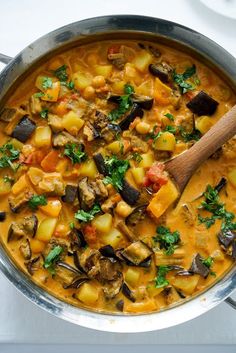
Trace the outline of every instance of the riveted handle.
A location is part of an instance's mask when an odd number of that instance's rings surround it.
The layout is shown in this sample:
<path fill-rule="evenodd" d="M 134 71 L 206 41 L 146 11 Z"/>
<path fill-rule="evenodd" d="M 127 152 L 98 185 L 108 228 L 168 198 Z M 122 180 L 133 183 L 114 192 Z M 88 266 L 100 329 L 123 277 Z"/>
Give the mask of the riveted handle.
<path fill-rule="evenodd" d="M 225 299 L 225 302 L 229 305 L 234 309 L 236 310 L 236 300 L 235 300 L 230 297 L 229 297 Z"/>
<path fill-rule="evenodd" d="M 12 59 L 13 58 L 4 54 L 0 53 L 0 62 L 6 64 L 8 64 Z"/>

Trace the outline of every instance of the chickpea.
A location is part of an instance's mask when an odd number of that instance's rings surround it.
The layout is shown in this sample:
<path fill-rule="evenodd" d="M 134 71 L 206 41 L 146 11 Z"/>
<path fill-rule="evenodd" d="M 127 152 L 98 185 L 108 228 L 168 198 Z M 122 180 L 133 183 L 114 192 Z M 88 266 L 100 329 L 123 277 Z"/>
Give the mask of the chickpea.
<path fill-rule="evenodd" d="M 106 82 L 105 83 L 105 78 L 103 76 L 99 75 L 100 76 L 95 76 L 92 81 L 92 86 L 95 88 L 99 88 L 104 86 Z"/>
<path fill-rule="evenodd" d="M 151 128 L 149 124 L 145 122 L 141 121 L 136 125 L 136 129 L 138 133 L 143 134 L 147 134 L 150 130 Z"/>
<path fill-rule="evenodd" d="M 95 90 L 92 86 L 88 86 L 84 89 L 83 96 L 86 100 L 92 100 L 95 96 Z"/>
<path fill-rule="evenodd" d="M 125 202 L 123 201 L 119 201 L 115 209 L 116 213 L 122 217 L 125 218 L 132 212 L 132 208 Z"/>

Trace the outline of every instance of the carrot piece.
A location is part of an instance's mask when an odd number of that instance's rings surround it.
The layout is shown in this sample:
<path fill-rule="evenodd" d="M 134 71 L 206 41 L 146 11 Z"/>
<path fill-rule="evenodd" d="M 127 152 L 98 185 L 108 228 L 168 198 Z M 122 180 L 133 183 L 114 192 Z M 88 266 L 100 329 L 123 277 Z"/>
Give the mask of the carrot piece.
<path fill-rule="evenodd" d="M 57 164 L 59 159 L 59 155 L 58 151 L 54 150 L 52 150 L 45 156 L 41 163 L 41 166 L 45 172 L 54 172 L 56 169 Z"/>
<path fill-rule="evenodd" d="M 25 159 L 24 163 L 28 165 L 29 163 L 29 165 L 36 164 L 40 164 L 42 160 L 43 160 L 45 156 L 45 152 L 41 151 L 42 150 L 38 150 L 36 151 L 35 151 L 29 154 L 29 156 Z"/>
<path fill-rule="evenodd" d="M 95 226 L 91 225 L 86 225 L 83 230 L 84 232 L 85 239 L 88 244 L 89 244 L 89 246 L 93 247 L 97 242 L 97 237 L 96 230 Z"/>
<path fill-rule="evenodd" d="M 43 206 L 39 206 L 39 209 L 49 216 L 54 218 L 58 217 L 59 214 L 61 210 L 62 206 L 60 200 L 56 199 L 50 199 L 47 201 L 47 205 Z"/>
<path fill-rule="evenodd" d="M 54 108 L 53 110 L 55 114 L 59 115 L 57 116 L 62 116 L 66 114 L 68 111 L 67 105 L 67 101 L 60 101 Z"/>

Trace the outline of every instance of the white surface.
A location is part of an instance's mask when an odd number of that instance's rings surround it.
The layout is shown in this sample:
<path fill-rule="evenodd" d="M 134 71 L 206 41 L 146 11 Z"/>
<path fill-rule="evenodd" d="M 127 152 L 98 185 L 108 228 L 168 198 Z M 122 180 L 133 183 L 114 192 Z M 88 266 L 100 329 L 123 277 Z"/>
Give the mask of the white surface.
<path fill-rule="evenodd" d="M 215 1 L 209 0 L 202 0 L 200 1 L 210 9 L 218 13 L 219 14 L 235 19 L 236 19 L 236 1 L 234 0 L 213 0 Z"/>
<path fill-rule="evenodd" d="M 40 36 L 58 27 L 81 19 L 100 15 L 124 13 L 148 15 L 168 19 L 190 27 L 201 32 L 217 42 L 230 52 L 236 57 L 235 29 L 236 25 L 235 21 L 221 16 L 208 9 L 198 0 L 126 0 L 62 0 L 52 0 L 45 2 L 34 0 L 0 0 L 1 10 L 0 33 L 0 52 L 13 56 L 17 54 L 21 49 Z M 97 345 L 112 344 L 116 345 L 127 344 L 236 344 L 236 313 L 224 303 L 203 316 L 180 326 L 161 331 L 142 334 L 121 334 L 103 333 L 82 328 L 56 319 L 29 302 L 21 295 L 0 274 L 0 343 L 13 343 L 17 342 L 26 343 L 75 343 Z M 19 347 L 15 350 L 9 346 L 0 346 L 0 352 L 20 352 Z M 214 352 L 222 352 L 227 350 L 219 347 Z M 89 352 L 88 348 L 79 350 Z M 39 351 L 46 351 L 41 347 Z M 228 347 L 230 352 L 232 347 Z"/>

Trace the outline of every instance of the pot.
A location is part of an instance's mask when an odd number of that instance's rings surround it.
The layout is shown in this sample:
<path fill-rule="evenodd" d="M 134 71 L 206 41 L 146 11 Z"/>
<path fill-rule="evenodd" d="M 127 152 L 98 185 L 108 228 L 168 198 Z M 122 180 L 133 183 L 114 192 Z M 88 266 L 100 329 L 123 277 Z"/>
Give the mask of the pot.
<path fill-rule="evenodd" d="M 236 91 L 236 61 L 231 55 L 218 45 L 201 34 L 178 24 L 165 20 L 149 17 L 129 15 L 118 15 L 114 16 L 97 17 L 73 23 L 58 29 L 42 37 L 27 47 L 13 59 L 0 53 L 0 61 L 7 64 L 0 76 L 0 108 L 3 106 L 9 95 L 19 81 L 42 62 L 57 53 L 79 45 L 112 38 L 125 39 L 147 40 L 165 44 L 190 53 L 214 69 L 222 77 L 228 81 L 234 91 Z M 30 278 L 18 269 L 7 253 L 3 246 L 0 246 L 0 270 L 15 286 L 23 294 L 30 300 L 45 310 L 60 318 L 85 327 L 104 331 L 117 332 L 142 332 L 162 329 L 188 321 L 206 312 L 220 303 L 224 300 L 236 309 L 236 302 L 228 296 L 236 289 L 236 267 L 234 266 L 216 283 L 204 292 L 195 296 L 181 304 L 156 313 L 136 315 L 104 314 L 75 307 L 57 299 L 32 282 Z"/>

